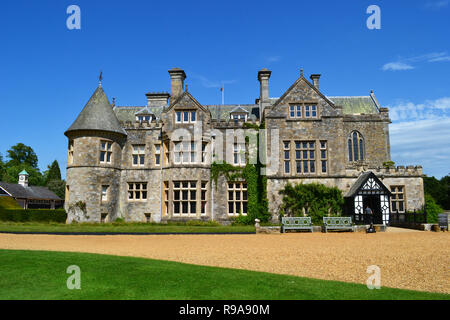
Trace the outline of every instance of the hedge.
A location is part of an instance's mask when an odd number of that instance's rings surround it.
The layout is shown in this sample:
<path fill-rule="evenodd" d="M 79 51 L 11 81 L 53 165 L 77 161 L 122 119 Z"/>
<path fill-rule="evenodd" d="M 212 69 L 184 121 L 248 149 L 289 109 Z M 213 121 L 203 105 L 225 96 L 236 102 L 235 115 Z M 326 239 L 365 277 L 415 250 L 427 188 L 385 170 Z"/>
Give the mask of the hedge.
<path fill-rule="evenodd" d="M 25 222 L 50 222 L 65 223 L 67 218 L 67 214 L 64 209 L 58 209 L 54 210 L 46 209 L 29 209 L 25 210 L 21 209 L 0 209 L 0 221 Z"/>

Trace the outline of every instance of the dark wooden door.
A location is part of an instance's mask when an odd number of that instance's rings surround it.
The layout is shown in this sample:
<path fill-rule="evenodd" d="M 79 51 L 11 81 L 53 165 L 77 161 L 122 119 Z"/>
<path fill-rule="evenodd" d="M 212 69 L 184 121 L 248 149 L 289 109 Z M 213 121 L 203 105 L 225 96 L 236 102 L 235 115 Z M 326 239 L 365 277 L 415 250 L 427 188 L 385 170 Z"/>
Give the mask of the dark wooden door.
<path fill-rule="evenodd" d="M 373 213 L 373 223 L 376 224 L 381 224 L 383 223 L 382 218 L 382 213 L 380 200 L 380 196 L 378 195 L 366 195 L 368 196 L 363 196 L 363 201 L 364 213 L 365 214 L 366 205 L 370 207 Z M 365 215 L 364 215 L 365 219 L 364 220 L 366 224 L 370 223 L 370 218 Z"/>

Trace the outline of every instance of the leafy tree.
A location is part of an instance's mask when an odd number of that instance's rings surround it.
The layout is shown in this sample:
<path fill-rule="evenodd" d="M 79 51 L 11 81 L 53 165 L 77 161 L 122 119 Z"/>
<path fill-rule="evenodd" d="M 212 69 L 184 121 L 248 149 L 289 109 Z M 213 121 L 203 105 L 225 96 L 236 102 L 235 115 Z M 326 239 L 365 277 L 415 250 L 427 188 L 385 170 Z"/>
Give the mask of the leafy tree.
<path fill-rule="evenodd" d="M 3 178 L 4 182 L 14 183 L 18 183 L 19 174 L 22 170 L 26 170 L 29 175 L 29 185 L 43 186 L 44 182 L 43 177 L 39 169 L 33 167 L 28 164 L 23 164 L 19 165 L 7 166 L 5 174 Z"/>
<path fill-rule="evenodd" d="M 8 167 L 16 166 L 20 165 L 27 164 L 33 168 L 38 168 L 38 159 L 36 154 L 32 148 L 23 144 L 24 143 L 19 143 L 11 147 L 11 149 L 7 150 L 9 160 L 7 164 Z"/>
<path fill-rule="evenodd" d="M 438 221 L 438 214 L 443 212 L 443 210 L 435 201 L 433 197 L 429 194 L 425 194 L 425 205 L 427 216 L 427 223 L 437 223 Z M 423 212 L 421 209 L 419 212 Z"/>
<path fill-rule="evenodd" d="M 439 180 L 434 177 L 424 177 L 424 185 L 425 193 L 431 195 L 434 199 L 437 204 L 446 209 L 450 209 L 450 176 L 448 175 Z"/>
<path fill-rule="evenodd" d="M 53 162 L 44 173 L 44 177 L 45 183 L 47 186 L 49 182 L 54 180 L 59 181 L 61 181 L 61 174 L 59 165 L 56 159 Z"/>
<path fill-rule="evenodd" d="M 324 216 L 334 216 L 342 214 L 344 201 L 341 191 L 336 187 L 328 187 L 322 184 L 315 183 L 307 184 L 298 184 L 294 186 L 288 183 L 279 193 L 283 196 L 281 208 L 282 215 L 293 216 L 310 216 L 313 224 L 321 224 Z"/>
<path fill-rule="evenodd" d="M 440 179 L 441 184 L 446 191 L 446 195 L 439 203 L 441 206 L 447 210 L 450 210 L 450 175 L 448 175 Z"/>
<path fill-rule="evenodd" d="M 3 157 L 1 153 L 0 154 L 0 181 L 2 181 L 5 174 L 5 163 L 3 161 Z"/>
<path fill-rule="evenodd" d="M 50 180 L 47 185 L 48 189 L 52 191 L 58 196 L 62 199 L 64 200 L 65 196 L 65 188 L 66 182 L 63 180 Z"/>

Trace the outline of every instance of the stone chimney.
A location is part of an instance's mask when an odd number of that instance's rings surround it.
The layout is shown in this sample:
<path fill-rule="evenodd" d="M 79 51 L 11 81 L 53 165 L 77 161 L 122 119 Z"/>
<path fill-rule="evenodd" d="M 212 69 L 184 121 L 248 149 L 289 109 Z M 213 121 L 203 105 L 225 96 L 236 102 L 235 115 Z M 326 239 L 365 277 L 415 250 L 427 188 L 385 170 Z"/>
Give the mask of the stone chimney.
<path fill-rule="evenodd" d="M 261 111 L 263 111 L 266 107 L 270 105 L 269 94 L 269 79 L 271 75 L 271 71 L 265 68 L 262 68 L 258 73 L 258 79 L 260 83 L 260 101 L 262 109 Z"/>
<path fill-rule="evenodd" d="M 184 71 L 184 70 L 178 68 L 174 68 L 168 71 L 170 75 L 171 79 L 171 90 L 170 94 L 172 101 L 170 102 L 174 101 L 183 93 L 184 81 L 186 79 L 186 75 Z"/>
<path fill-rule="evenodd" d="M 310 80 L 311 79 L 314 86 L 315 87 L 318 89 L 319 89 L 319 80 L 321 76 L 321 74 L 313 74 L 310 76 Z"/>
<path fill-rule="evenodd" d="M 19 179 L 18 184 L 25 187 L 28 187 L 28 179 L 29 175 L 24 169 L 23 171 L 19 173 Z"/>
<path fill-rule="evenodd" d="M 170 96 L 171 95 L 167 92 L 150 92 L 146 94 L 147 100 L 147 106 L 150 107 L 163 106 L 167 106 Z"/>

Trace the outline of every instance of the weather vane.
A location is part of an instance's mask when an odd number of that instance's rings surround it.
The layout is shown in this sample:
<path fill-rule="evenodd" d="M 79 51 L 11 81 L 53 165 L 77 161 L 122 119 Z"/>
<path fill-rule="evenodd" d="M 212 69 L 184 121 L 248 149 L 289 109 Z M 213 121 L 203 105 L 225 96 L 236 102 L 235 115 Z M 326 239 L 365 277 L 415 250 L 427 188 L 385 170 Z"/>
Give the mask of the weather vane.
<path fill-rule="evenodd" d="M 103 75 L 102 77 L 102 71 L 100 71 L 99 80 L 99 86 L 103 85 L 102 84 Z"/>

